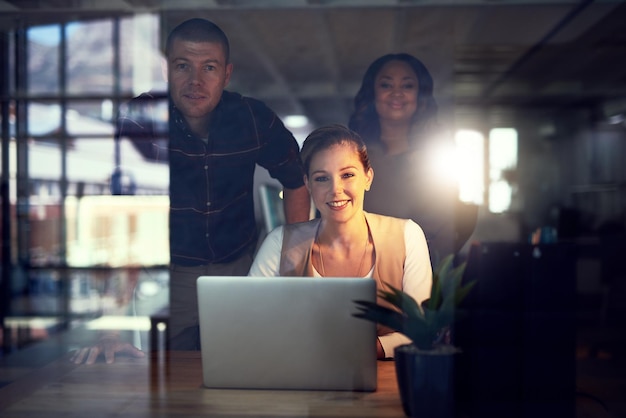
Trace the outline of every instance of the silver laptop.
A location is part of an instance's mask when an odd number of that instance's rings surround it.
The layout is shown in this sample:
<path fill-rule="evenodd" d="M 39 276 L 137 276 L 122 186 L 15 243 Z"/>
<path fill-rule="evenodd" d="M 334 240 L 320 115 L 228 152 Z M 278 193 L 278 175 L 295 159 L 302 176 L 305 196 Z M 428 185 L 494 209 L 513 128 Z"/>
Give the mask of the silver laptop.
<path fill-rule="evenodd" d="M 357 299 L 375 301 L 376 287 L 373 279 L 365 278 L 261 277 L 203 276 L 197 279 L 203 380 L 205 386 L 211 388 L 375 391 L 377 381 L 376 348 L 376 323 L 352 317 L 357 310 L 353 301 Z"/>

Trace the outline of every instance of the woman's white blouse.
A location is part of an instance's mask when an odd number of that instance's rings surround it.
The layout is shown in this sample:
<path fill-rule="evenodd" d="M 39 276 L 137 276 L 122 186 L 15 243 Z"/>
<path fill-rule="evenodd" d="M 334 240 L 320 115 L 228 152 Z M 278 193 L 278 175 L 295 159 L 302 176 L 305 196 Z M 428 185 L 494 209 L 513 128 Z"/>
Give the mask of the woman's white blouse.
<path fill-rule="evenodd" d="M 420 226 L 412 220 L 406 220 L 404 232 L 406 254 L 403 278 L 403 290 L 419 302 L 429 298 L 432 281 L 432 269 L 425 236 Z M 270 232 L 266 237 L 258 251 L 249 272 L 249 276 L 278 276 L 283 238 L 283 227 L 279 226 Z M 379 339 L 387 357 L 393 357 L 393 351 L 395 347 L 409 343 L 409 339 L 400 333 L 393 333 L 379 337 Z M 368 278 L 373 274 L 373 269 L 368 274 Z"/>

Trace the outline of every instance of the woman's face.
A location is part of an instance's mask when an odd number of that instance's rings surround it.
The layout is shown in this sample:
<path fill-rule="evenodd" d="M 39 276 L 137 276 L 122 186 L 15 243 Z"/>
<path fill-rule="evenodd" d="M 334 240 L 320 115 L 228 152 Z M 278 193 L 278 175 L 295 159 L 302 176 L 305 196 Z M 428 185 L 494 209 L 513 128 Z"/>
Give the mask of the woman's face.
<path fill-rule="evenodd" d="M 385 64 L 376 76 L 374 85 L 375 99 L 375 105 L 377 113 L 381 122 L 404 122 L 411 123 L 412 118 L 417 110 L 418 96 L 419 88 L 417 76 L 409 64 L 403 61 L 393 60 Z"/>
<path fill-rule="evenodd" d="M 311 159 L 308 176 L 305 176 L 305 183 L 323 220 L 331 220 L 337 222 L 345 222 L 349 220 L 356 214 L 363 213 L 363 200 L 365 191 L 369 190 L 373 177 L 373 169 L 366 171 L 354 146 L 349 144 L 338 144 L 317 153 Z"/>

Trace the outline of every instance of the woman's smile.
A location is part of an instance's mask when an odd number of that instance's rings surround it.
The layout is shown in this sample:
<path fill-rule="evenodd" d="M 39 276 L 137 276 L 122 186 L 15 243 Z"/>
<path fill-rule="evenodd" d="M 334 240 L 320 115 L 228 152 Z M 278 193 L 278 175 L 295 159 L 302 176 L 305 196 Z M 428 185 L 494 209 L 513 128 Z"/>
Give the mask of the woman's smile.
<path fill-rule="evenodd" d="M 326 204 L 332 209 L 335 210 L 343 209 L 346 205 L 347 206 L 350 201 L 351 200 L 340 200 L 338 201 L 331 201 Z"/>

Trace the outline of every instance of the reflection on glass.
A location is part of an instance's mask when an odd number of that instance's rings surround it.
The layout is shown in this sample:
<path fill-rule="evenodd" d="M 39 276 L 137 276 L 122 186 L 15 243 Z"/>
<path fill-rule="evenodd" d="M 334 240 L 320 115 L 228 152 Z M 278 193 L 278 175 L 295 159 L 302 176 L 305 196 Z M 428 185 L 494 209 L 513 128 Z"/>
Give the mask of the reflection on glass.
<path fill-rule="evenodd" d="M 164 60 L 160 45 L 160 22 L 157 14 L 137 14 L 120 20 L 120 88 L 123 93 L 128 93 L 136 96 L 147 91 L 165 93 L 167 89 L 166 78 L 163 66 Z"/>
<path fill-rule="evenodd" d="M 489 138 L 489 159 L 491 173 L 490 178 L 496 180 L 503 170 L 512 169 L 516 169 L 517 165 L 517 131 L 513 128 L 495 128 L 490 131 Z"/>
<path fill-rule="evenodd" d="M 165 265 L 169 263 L 169 237 L 168 222 L 169 196 L 86 196 L 81 198 L 67 197 L 65 207 L 68 228 L 67 239 L 67 261 L 69 266 L 87 266 L 102 265 L 114 267 L 123 266 L 144 266 Z"/>
<path fill-rule="evenodd" d="M 489 210 L 494 213 L 501 213 L 510 209 L 512 201 L 512 196 L 517 185 L 516 175 L 518 151 L 518 144 L 517 131 L 512 128 L 495 128 L 490 131 L 489 138 L 489 171 L 490 175 Z"/>
<path fill-rule="evenodd" d="M 59 46 L 61 35 L 61 25 L 50 25 L 31 27 L 27 32 L 27 43 L 28 93 L 35 95 L 40 94 L 58 94 L 60 86 L 59 81 Z"/>
<path fill-rule="evenodd" d="M 484 137 L 480 132 L 471 130 L 460 130 L 455 134 L 455 139 L 458 155 L 463 157 L 458 159 L 458 164 L 457 168 L 458 172 L 457 177 L 459 180 L 459 197 L 461 201 L 474 203 L 479 205 L 483 204 L 484 182 Z"/>
<path fill-rule="evenodd" d="M 106 98 L 95 100 L 73 100 L 68 102 L 66 121 L 68 134 L 72 137 L 77 136 L 96 136 L 113 135 L 115 119 L 113 116 L 113 103 L 111 99 Z"/>
<path fill-rule="evenodd" d="M 66 26 L 67 51 L 66 66 L 67 89 L 69 94 L 104 93 L 110 94 L 114 91 L 113 61 L 113 22 L 109 19 L 104 20 L 72 23 Z"/>
<path fill-rule="evenodd" d="M 28 130 L 28 135 L 31 137 L 51 137 L 59 134 L 61 126 L 61 109 L 60 104 L 41 101 L 42 102 L 29 102 L 27 110 Z"/>
<path fill-rule="evenodd" d="M 505 181 L 495 181 L 490 183 L 489 190 L 489 194 L 490 198 L 489 203 L 489 211 L 493 213 L 501 213 L 506 211 L 510 208 L 511 204 L 512 189 L 510 184 Z"/>

